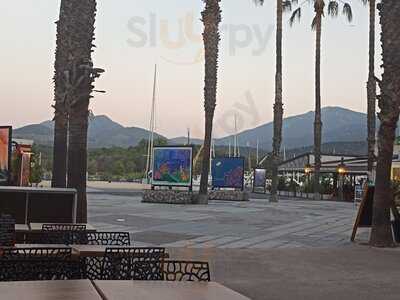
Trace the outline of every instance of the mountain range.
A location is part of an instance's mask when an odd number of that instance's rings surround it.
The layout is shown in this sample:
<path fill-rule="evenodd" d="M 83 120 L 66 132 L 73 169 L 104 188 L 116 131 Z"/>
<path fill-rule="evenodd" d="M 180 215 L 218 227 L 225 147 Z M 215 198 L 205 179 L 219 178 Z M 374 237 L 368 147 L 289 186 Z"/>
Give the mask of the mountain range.
<path fill-rule="evenodd" d="M 89 148 L 107 148 L 117 146 L 126 148 L 131 146 L 135 146 L 143 139 L 148 139 L 148 130 L 136 127 L 125 127 L 116 122 L 115 122 L 105 115 L 100 115 L 91 118 L 89 122 L 88 139 L 88 144 Z M 38 144 L 49 146 L 53 146 L 54 122 L 50 121 L 46 121 L 39 124 L 34 124 L 13 130 L 13 137 L 33 140 Z M 162 136 L 155 133 L 155 138 L 166 138 Z"/>
<path fill-rule="evenodd" d="M 324 143 L 347 142 L 356 142 L 365 141 L 367 136 L 367 118 L 366 114 L 339 107 L 324 107 L 322 111 L 323 132 L 322 137 Z M 90 148 L 112 147 L 115 146 L 124 147 L 135 146 L 143 139 L 147 139 L 149 134 L 148 130 L 136 127 L 125 127 L 103 115 L 92 117 L 89 123 L 89 128 L 88 143 Z M 306 113 L 290 117 L 284 119 L 283 126 L 283 146 L 287 149 L 306 147 L 313 144 L 313 132 L 314 112 L 311 111 Z M 39 144 L 51 146 L 53 142 L 54 126 L 52 121 L 46 121 L 39 124 L 34 124 L 22 127 L 14 130 L 12 135 L 16 138 L 30 139 Z M 258 139 L 260 148 L 270 151 L 273 131 L 273 123 L 270 122 L 252 129 L 246 130 L 238 134 L 238 141 L 240 146 L 248 146 L 255 147 Z M 233 144 L 233 135 L 214 140 L 217 146 L 228 146 L 229 143 Z M 169 139 L 169 144 L 183 144 L 187 142 L 187 137 L 180 137 Z M 202 139 L 192 139 L 190 143 L 197 144 L 202 144 Z M 165 139 L 167 138 L 157 133 L 154 138 L 160 138 Z"/>

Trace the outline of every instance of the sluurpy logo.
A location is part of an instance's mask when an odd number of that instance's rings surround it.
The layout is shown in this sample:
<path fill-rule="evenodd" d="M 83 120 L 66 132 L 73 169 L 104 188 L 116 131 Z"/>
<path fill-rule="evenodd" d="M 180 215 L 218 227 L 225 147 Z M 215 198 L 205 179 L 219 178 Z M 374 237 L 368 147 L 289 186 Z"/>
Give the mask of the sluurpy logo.
<path fill-rule="evenodd" d="M 128 45 L 135 48 L 150 47 L 154 48 L 161 47 L 170 51 L 180 51 L 173 55 L 161 57 L 166 61 L 174 64 L 183 65 L 190 65 L 199 63 L 204 60 L 204 49 L 201 28 L 201 21 L 197 18 L 193 12 L 186 12 L 179 20 L 172 21 L 160 18 L 154 13 L 150 13 L 148 18 L 137 16 L 128 20 L 128 30 L 132 34 L 127 40 Z M 220 26 L 220 30 L 224 47 L 230 56 L 235 56 L 240 50 L 251 47 L 251 55 L 258 56 L 264 53 L 271 38 L 274 27 L 270 24 L 265 28 L 258 24 L 223 24 Z"/>

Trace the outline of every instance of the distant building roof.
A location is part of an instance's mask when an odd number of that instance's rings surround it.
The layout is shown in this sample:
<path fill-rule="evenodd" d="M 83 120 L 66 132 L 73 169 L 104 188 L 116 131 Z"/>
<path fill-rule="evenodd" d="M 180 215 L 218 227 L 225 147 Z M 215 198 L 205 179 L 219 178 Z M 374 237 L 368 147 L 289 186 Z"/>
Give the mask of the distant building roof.
<path fill-rule="evenodd" d="M 20 145 L 24 145 L 31 146 L 35 143 L 34 142 L 33 140 L 23 139 L 19 139 L 13 138 L 12 141 Z"/>
<path fill-rule="evenodd" d="M 341 163 L 342 159 L 348 169 L 349 173 L 354 173 L 363 174 L 367 172 L 367 158 L 364 156 L 352 155 L 330 154 L 321 154 L 321 172 L 326 173 L 332 173 L 336 172 L 337 166 Z M 314 153 L 305 153 L 294 158 L 287 160 L 283 162 L 279 165 L 279 172 L 304 172 L 306 164 L 313 166 L 315 162 Z"/>

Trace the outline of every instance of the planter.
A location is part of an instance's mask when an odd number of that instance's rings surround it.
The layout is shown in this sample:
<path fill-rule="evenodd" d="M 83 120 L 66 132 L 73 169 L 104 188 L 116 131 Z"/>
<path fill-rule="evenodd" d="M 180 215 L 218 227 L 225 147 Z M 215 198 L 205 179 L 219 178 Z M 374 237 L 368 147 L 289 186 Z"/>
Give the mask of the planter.
<path fill-rule="evenodd" d="M 398 243 L 400 243 L 400 220 L 394 220 L 396 221 L 392 221 L 392 227 L 394 235 L 395 241 Z"/>

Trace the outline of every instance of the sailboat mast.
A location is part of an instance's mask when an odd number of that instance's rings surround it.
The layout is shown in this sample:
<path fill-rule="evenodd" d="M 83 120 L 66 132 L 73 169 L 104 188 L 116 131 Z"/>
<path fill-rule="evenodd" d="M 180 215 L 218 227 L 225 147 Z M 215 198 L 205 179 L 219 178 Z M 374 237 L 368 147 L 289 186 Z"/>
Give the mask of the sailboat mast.
<path fill-rule="evenodd" d="M 259 162 L 259 139 L 257 139 L 256 154 L 256 166 L 258 166 Z"/>
<path fill-rule="evenodd" d="M 155 109 L 156 91 L 157 71 L 157 65 L 155 65 L 154 75 L 153 90 L 152 101 L 151 116 L 149 129 L 148 150 L 147 156 L 146 171 L 146 178 L 149 178 L 149 172 L 152 167 L 153 163 L 153 158 L 154 140 L 155 120 Z"/>
<path fill-rule="evenodd" d="M 237 143 L 237 118 L 235 113 L 234 118 L 234 126 L 235 130 L 234 135 L 234 157 L 237 157 L 238 156 L 237 147 L 238 146 Z"/>
<path fill-rule="evenodd" d="M 154 77 L 153 90 L 153 97 L 152 101 L 153 113 L 153 119 L 151 135 L 151 143 L 150 166 L 152 169 L 153 165 L 154 159 L 153 153 L 154 149 L 154 133 L 156 125 L 156 98 L 157 78 L 157 65 L 155 65 Z"/>

